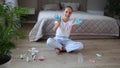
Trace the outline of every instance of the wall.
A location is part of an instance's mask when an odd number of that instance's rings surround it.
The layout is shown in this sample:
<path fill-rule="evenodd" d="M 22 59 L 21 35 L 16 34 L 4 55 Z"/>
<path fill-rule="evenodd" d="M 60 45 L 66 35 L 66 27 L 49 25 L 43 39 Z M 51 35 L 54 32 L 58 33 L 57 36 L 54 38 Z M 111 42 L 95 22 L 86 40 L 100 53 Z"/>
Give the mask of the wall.
<path fill-rule="evenodd" d="M 87 0 L 18 0 L 18 5 L 22 7 L 24 7 L 35 8 L 35 12 L 36 10 L 35 15 L 29 15 L 27 18 L 27 19 L 32 20 L 37 20 L 37 18 L 38 14 L 41 9 L 43 5 L 50 3 L 58 3 L 59 4 L 61 2 L 77 2 L 78 4 L 78 1 L 81 5 L 81 9 L 82 11 L 86 11 L 86 8 Z"/>
<path fill-rule="evenodd" d="M 38 0 L 18 0 L 18 5 L 22 7 L 35 8 L 36 11 L 38 6 L 37 5 Z"/>
<path fill-rule="evenodd" d="M 24 18 L 28 21 L 24 22 L 27 23 L 25 22 L 29 23 L 35 23 L 37 19 L 38 13 L 37 15 L 38 7 L 38 3 L 37 5 L 38 1 L 39 0 L 18 0 L 18 6 L 22 7 L 35 8 L 35 14 L 29 15 Z"/>
<path fill-rule="evenodd" d="M 91 13 L 103 15 L 104 13 L 104 7 L 106 3 L 106 0 L 18 0 L 19 3 L 17 4 L 22 7 L 26 7 L 35 8 L 35 12 L 36 10 L 35 14 L 36 12 L 35 17 L 32 18 L 38 19 L 37 18 L 37 16 L 43 5 L 50 3 L 54 3 L 67 2 L 78 2 L 82 5 L 81 6 L 82 11 L 86 11 Z"/>
<path fill-rule="evenodd" d="M 19 5 L 25 7 L 37 8 L 37 0 L 18 0 Z"/>
<path fill-rule="evenodd" d="M 104 8 L 106 4 L 106 0 L 87 0 L 87 12 L 95 14 L 104 15 Z"/>
<path fill-rule="evenodd" d="M 79 2 L 81 5 L 81 9 L 84 11 L 86 11 L 86 6 L 87 0 L 18 0 L 19 3 L 18 4 L 19 6 L 26 7 L 35 8 L 37 13 L 41 10 L 42 6 L 49 3 L 54 3 L 67 2 Z"/>
<path fill-rule="evenodd" d="M 106 3 L 106 0 L 87 0 L 87 9 L 90 10 L 104 10 L 104 7 Z"/>
<path fill-rule="evenodd" d="M 84 10 L 88 9 L 86 10 L 104 10 L 104 5 L 105 7 L 106 0 L 18 0 L 19 4 L 19 6 L 26 7 L 36 8 L 37 11 L 39 11 L 42 5 L 48 3 L 53 3 L 66 2 L 80 2 L 82 5 L 82 9 Z M 85 2 L 87 2 L 87 6 L 86 3 Z M 84 7 L 88 6 L 87 7 L 87 8 Z M 0 1 L 1 1 L 2 0 L 0 0 Z"/>
<path fill-rule="evenodd" d="M 81 5 L 81 9 L 82 11 L 86 11 L 87 0 L 38 0 L 38 9 L 40 10 L 41 9 L 43 5 L 51 3 L 58 3 L 59 4 L 61 2 L 74 2 L 82 4 Z"/>
<path fill-rule="evenodd" d="M 3 0 L 0 0 L 0 4 L 3 4 Z"/>

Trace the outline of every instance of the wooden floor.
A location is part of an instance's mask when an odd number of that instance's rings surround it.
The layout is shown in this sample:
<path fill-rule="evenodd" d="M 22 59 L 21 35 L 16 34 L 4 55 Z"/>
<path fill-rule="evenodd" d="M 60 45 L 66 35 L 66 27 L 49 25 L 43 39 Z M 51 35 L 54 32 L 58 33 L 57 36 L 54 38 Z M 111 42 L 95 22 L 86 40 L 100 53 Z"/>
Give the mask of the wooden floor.
<path fill-rule="evenodd" d="M 56 55 L 54 49 L 53 49 L 46 45 L 46 40 L 35 42 L 30 42 L 27 37 L 26 39 L 22 40 L 17 40 L 16 42 L 18 45 L 16 49 L 12 50 L 12 54 L 13 58 L 12 58 L 13 60 L 11 61 L 10 68 L 120 68 L 120 39 L 88 39 L 74 40 L 80 42 L 82 42 L 84 44 L 84 48 L 85 49 L 70 53 L 68 53 L 64 52 L 59 55 Z M 40 51 L 37 54 L 37 55 L 42 56 L 44 56 L 45 60 L 44 61 L 34 60 L 36 61 L 30 60 L 28 63 L 26 60 L 26 56 L 24 59 L 20 59 L 20 55 L 24 55 L 24 54 L 28 57 L 30 57 L 31 53 L 28 50 L 32 48 L 33 47 L 38 48 L 36 49 Z M 26 30 L 24 31 L 28 37 L 27 33 L 28 34 L 30 30 L 33 26 L 33 24 L 31 24 L 31 27 L 26 27 L 22 29 Z"/>

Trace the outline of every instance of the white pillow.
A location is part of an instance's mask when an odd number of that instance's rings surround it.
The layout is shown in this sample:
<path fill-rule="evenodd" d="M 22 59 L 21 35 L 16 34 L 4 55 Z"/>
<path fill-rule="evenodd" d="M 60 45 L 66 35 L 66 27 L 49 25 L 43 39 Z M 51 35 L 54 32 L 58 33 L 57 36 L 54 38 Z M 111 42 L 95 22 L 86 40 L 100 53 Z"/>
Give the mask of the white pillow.
<path fill-rule="evenodd" d="M 61 8 L 63 9 L 67 6 L 71 6 L 73 10 L 74 11 L 78 11 L 80 7 L 80 3 L 76 3 L 66 2 L 61 2 Z"/>
<path fill-rule="evenodd" d="M 43 10 L 60 10 L 60 8 L 59 4 L 47 4 L 43 6 Z"/>

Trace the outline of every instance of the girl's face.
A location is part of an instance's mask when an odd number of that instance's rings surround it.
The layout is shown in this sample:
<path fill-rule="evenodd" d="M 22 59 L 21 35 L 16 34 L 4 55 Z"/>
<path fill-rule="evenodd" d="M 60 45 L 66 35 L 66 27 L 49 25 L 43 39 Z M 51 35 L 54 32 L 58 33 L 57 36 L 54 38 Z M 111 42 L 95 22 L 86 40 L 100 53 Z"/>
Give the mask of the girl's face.
<path fill-rule="evenodd" d="M 72 9 L 70 8 L 65 8 L 64 13 L 64 17 L 69 18 L 70 17 L 72 13 Z"/>

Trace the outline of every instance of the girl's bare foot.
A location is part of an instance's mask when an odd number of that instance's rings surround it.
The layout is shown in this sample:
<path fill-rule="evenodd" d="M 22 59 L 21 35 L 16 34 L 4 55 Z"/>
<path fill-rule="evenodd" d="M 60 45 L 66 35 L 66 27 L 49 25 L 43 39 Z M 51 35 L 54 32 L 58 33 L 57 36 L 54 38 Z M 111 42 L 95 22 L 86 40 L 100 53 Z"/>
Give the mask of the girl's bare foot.
<path fill-rule="evenodd" d="M 63 45 L 62 50 L 62 52 L 66 52 L 66 49 Z"/>
<path fill-rule="evenodd" d="M 60 55 L 60 49 L 56 48 L 55 50 L 57 55 Z"/>

